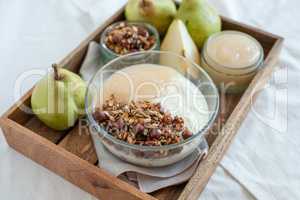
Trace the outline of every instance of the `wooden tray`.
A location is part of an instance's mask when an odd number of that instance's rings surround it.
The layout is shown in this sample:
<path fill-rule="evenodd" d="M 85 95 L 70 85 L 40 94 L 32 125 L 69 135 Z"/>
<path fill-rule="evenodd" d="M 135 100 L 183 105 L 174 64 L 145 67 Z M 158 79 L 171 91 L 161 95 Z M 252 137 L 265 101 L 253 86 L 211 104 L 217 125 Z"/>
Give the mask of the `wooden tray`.
<path fill-rule="evenodd" d="M 30 100 L 32 89 L 23 96 L 18 103 L 14 105 L 1 117 L 0 122 L 3 131 L 8 144 L 13 148 L 24 155 L 45 167 L 98 198 L 104 200 L 123 200 L 152 199 L 171 200 L 175 199 L 196 200 L 200 195 L 212 174 L 228 148 L 247 113 L 256 95 L 262 88 L 265 84 L 273 71 L 283 42 L 283 38 L 263 31 L 253 27 L 239 23 L 222 16 L 223 30 L 235 30 L 242 31 L 251 35 L 257 39 L 263 46 L 265 55 L 265 60 L 263 68 L 255 77 L 246 92 L 241 95 L 227 95 L 221 94 L 221 108 L 219 116 L 214 125 L 207 138 L 210 146 L 210 150 L 208 155 L 200 164 L 196 172 L 188 183 L 184 183 L 179 185 L 166 188 L 150 194 L 143 193 L 134 187 L 119 179 L 109 174 L 96 166 L 98 161 L 92 142 L 87 129 L 84 134 L 79 135 L 79 124 L 67 131 L 59 132 L 49 129 L 33 115 L 27 114 L 20 109 L 20 106 L 25 105 L 30 107 Z M 116 21 L 123 19 L 124 8 L 122 8 L 111 17 L 85 40 L 73 51 L 60 62 L 60 64 L 75 72 L 78 72 L 87 50 L 90 41 L 99 41 L 100 34 L 106 26 Z"/>

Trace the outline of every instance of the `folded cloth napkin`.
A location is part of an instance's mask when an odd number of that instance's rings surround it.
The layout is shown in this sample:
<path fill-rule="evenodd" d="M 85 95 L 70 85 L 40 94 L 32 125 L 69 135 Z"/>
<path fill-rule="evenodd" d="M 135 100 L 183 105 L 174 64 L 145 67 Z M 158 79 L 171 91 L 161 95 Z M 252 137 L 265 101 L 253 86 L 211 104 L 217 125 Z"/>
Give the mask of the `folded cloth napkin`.
<path fill-rule="evenodd" d="M 87 82 L 91 80 L 94 75 L 95 75 L 99 68 L 100 68 L 104 65 L 103 64 L 101 60 L 101 57 L 99 48 L 99 44 L 95 42 L 90 42 L 87 53 L 79 72 L 80 76 Z"/>
<path fill-rule="evenodd" d="M 102 145 L 100 136 L 96 134 L 92 134 L 92 136 L 97 155 L 99 159 L 99 166 L 115 176 L 120 176 L 126 177 L 131 181 L 137 184 L 138 188 L 142 191 L 148 193 L 158 190 L 162 188 L 181 183 L 187 180 L 192 176 L 200 161 L 206 154 L 208 149 L 208 146 L 205 140 L 200 144 L 198 149 L 189 156 L 182 160 L 174 164 L 165 167 L 151 168 L 143 167 L 131 164 L 124 161 L 115 156 L 111 153 Z"/>
<path fill-rule="evenodd" d="M 205 138 L 201 144 L 200 144 L 198 149 L 189 156 L 182 160 L 172 165 L 164 167 L 154 168 L 150 168 L 138 166 L 128 163 L 120 159 L 112 154 L 102 145 L 100 137 L 96 134 L 92 134 L 92 136 L 99 161 L 99 166 L 115 176 L 120 176 L 120 178 L 129 180 L 142 191 L 148 193 L 169 186 L 181 183 L 189 179 L 192 175 L 196 169 L 202 157 L 206 155 L 208 148 Z M 89 81 L 102 65 L 101 58 L 99 50 L 99 45 L 95 42 L 91 42 L 89 45 L 88 51 L 80 70 L 80 74 L 85 81 Z"/>

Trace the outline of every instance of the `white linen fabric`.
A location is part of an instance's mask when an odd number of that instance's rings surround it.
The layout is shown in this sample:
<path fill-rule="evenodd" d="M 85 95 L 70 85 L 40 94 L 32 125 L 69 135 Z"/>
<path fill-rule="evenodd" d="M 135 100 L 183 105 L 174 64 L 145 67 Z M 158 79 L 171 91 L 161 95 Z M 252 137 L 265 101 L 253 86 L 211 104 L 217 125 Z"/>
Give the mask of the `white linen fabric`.
<path fill-rule="evenodd" d="M 89 82 L 97 72 L 99 69 L 99 68 L 103 66 L 103 63 L 101 59 L 101 55 L 100 51 L 99 44 L 95 42 L 90 42 L 88 48 L 87 52 L 80 69 L 79 71 L 79 75 L 83 78 L 81 79 L 85 80 L 88 84 Z"/>
<path fill-rule="evenodd" d="M 298 167 L 300 163 L 300 137 L 299 133 L 300 103 L 299 97 L 300 79 L 300 28 L 299 24 L 300 14 L 300 0 L 263 0 L 259 1 L 237 0 L 210 0 L 212 4 L 216 6 L 222 15 L 256 26 L 285 37 L 285 41 L 279 64 L 282 68 L 275 73 L 271 82 L 258 96 L 257 101 L 249 113 L 233 143 L 199 199 L 204 200 L 234 199 L 247 200 L 251 199 L 273 200 L 295 200 L 300 199 L 300 171 Z M 58 0 L 46 1 L 30 0 L 26 1 L 16 0 L 1 0 L 0 6 L 0 79 L 3 83 L 0 87 L 0 112 L 3 113 L 14 101 L 14 90 L 15 82 L 23 72 L 37 68 L 40 75 L 50 65 L 63 57 L 108 17 L 120 7 L 126 0 Z M 53 173 L 38 165 L 8 147 L 2 134 L 0 134 L 0 189 L 1 199 L 21 200 L 34 200 L 40 199 L 47 200 L 58 199 L 71 200 L 94 199 L 90 195 L 64 180 Z M 27 91 L 41 76 L 33 76 L 23 82 L 21 91 Z"/>
<path fill-rule="evenodd" d="M 99 160 L 99 167 L 105 170 L 109 173 L 115 176 L 121 176 L 125 175 L 127 176 L 134 177 L 132 181 L 137 184 L 138 187 L 141 191 L 149 193 L 169 186 L 178 184 L 183 182 L 189 179 L 195 171 L 202 157 L 206 155 L 208 147 L 207 143 L 203 141 L 199 146 L 199 150 L 203 148 L 202 152 L 197 151 L 192 153 L 192 154 L 181 161 L 169 166 L 157 168 L 149 168 L 133 165 L 129 163 L 123 161 L 111 153 L 103 146 L 101 142 L 101 138 L 97 135 L 94 134 L 92 135 L 95 147 Z M 130 178 L 127 179 L 131 180 Z"/>

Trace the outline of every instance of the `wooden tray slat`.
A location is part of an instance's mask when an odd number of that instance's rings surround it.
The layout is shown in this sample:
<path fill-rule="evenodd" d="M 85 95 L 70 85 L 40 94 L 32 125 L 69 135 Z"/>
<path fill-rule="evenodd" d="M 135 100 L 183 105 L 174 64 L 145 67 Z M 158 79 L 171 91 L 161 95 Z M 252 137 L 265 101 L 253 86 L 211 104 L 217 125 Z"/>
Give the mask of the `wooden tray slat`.
<path fill-rule="evenodd" d="M 67 131 L 57 131 L 52 129 L 48 127 L 36 117 L 34 116 L 24 124 L 24 128 L 25 127 L 37 134 L 43 137 L 56 144 L 67 134 Z"/>
<path fill-rule="evenodd" d="M 31 90 L 28 92 L 6 112 L 3 116 L 4 117 L 6 117 L 22 125 L 23 125 L 27 122 L 32 118 L 32 115 L 30 115 L 22 111 L 21 105 L 24 109 L 26 109 L 30 110 L 31 105 L 30 104 Z"/>
<path fill-rule="evenodd" d="M 150 194 L 154 197 L 159 200 L 174 200 L 178 199 L 182 191 L 186 184 L 187 183 L 183 183 L 178 185 L 165 188 L 152 193 Z"/>
<path fill-rule="evenodd" d="M 240 100 L 241 96 L 240 94 L 236 95 L 228 94 L 221 94 L 220 92 L 220 107 L 219 114 L 214 123 L 214 124 L 206 136 L 206 137 L 209 147 L 211 147 L 214 142 L 216 138 L 220 133 L 222 129 L 225 125 L 227 120 Z"/>
<path fill-rule="evenodd" d="M 88 131 L 87 127 L 81 128 L 81 130 L 79 125 L 76 125 L 68 134 L 59 144 L 59 146 L 65 149 L 75 155 L 87 161 L 92 164 L 96 164 L 98 160 L 89 131 Z"/>

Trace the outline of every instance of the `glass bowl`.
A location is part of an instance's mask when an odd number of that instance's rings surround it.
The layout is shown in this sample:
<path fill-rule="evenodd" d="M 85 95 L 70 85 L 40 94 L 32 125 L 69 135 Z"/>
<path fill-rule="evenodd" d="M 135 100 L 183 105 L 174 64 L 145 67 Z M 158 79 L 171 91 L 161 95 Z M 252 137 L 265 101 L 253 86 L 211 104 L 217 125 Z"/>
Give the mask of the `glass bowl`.
<path fill-rule="evenodd" d="M 202 68 L 190 60 L 183 57 L 175 53 L 159 51 L 144 51 L 121 56 L 111 61 L 101 68 L 94 76 L 89 83 L 86 95 L 86 102 L 85 109 L 90 126 L 91 134 L 98 134 L 103 145 L 112 153 L 123 160 L 134 164 L 149 167 L 157 167 L 169 165 L 179 161 L 196 151 L 199 144 L 205 140 L 204 135 L 212 125 L 218 113 L 219 105 L 219 97 L 218 90 L 209 76 Z M 93 114 L 98 105 L 99 100 L 103 97 L 102 88 L 103 90 L 103 84 L 112 74 L 130 66 L 144 63 L 160 65 L 176 70 L 181 75 L 187 79 L 194 85 L 197 91 L 200 90 L 204 97 L 207 103 L 207 120 L 201 128 L 190 137 L 177 144 L 157 146 L 143 146 L 134 144 L 130 144 L 124 141 L 117 139 L 105 131 L 104 127 L 101 127 L 96 121 L 93 116 Z"/>
<path fill-rule="evenodd" d="M 119 21 L 121 22 L 117 22 L 107 27 L 102 33 L 100 39 L 100 51 L 102 62 L 105 64 L 115 58 L 121 56 L 107 47 L 105 43 L 105 39 L 107 35 L 113 28 L 117 26 L 121 23 L 125 22 L 126 24 L 133 25 L 146 28 L 149 32 L 149 34 L 155 37 L 156 39 L 156 41 L 152 47 L 148 50 L 146 51 L 153 50 L 159 50 L 160 44 L 160 39 L 159 34 L 156 28 L 150 24 L 141 22 L 135 22 Z"/>

